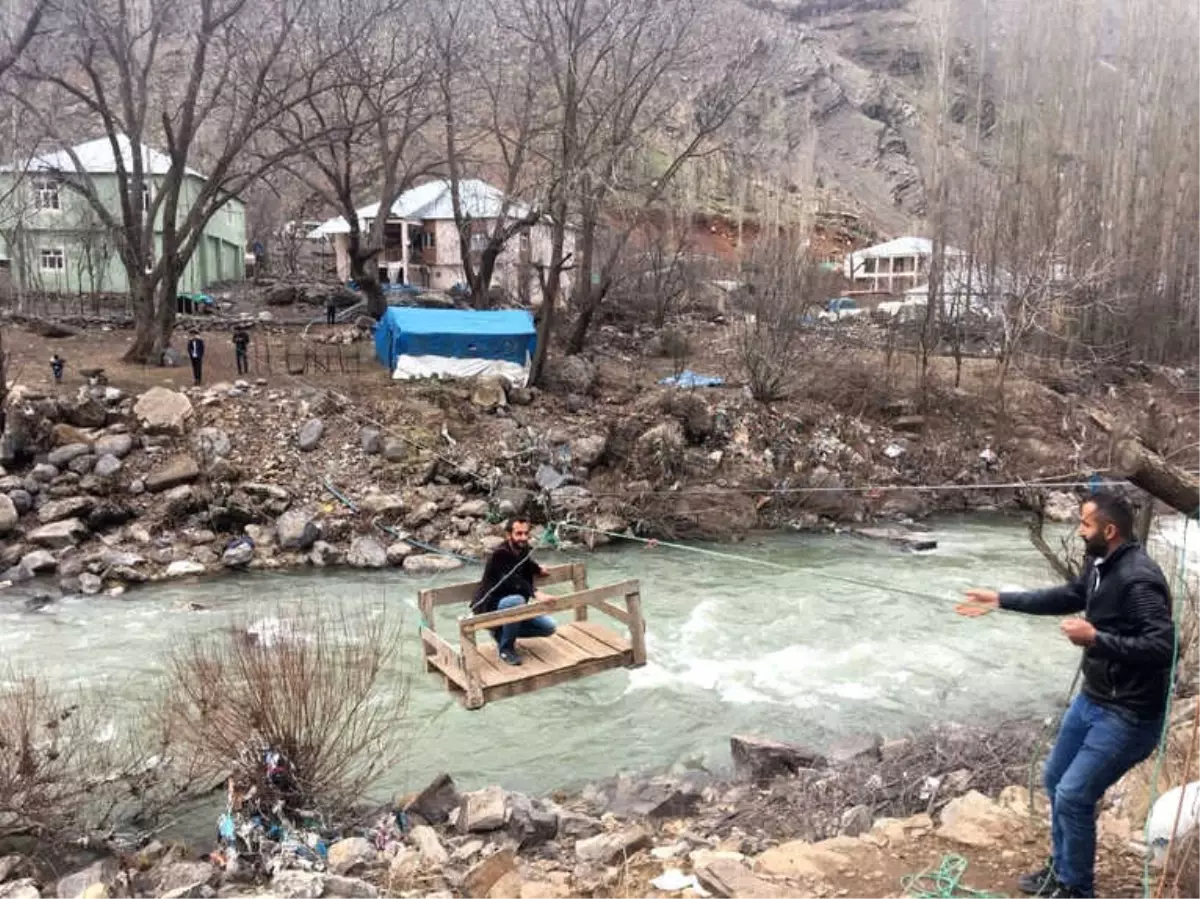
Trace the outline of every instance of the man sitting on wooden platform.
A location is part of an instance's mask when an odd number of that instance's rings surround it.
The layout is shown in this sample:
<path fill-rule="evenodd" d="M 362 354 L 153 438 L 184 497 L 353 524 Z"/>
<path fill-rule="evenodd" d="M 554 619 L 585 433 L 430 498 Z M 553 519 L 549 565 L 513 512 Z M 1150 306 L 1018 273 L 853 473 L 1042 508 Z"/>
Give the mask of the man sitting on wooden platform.
<path fill-rule="evenodd" d="M 542 600 L 548 597 L 534 587 L 535 577 L 545 575 L 545 570 L 533 559 L 530 545 L 530 521 L 516 516 L 505 524 L 506 542 L 492 553 L 488 561 L 471 607 L 473 615 L 522 606 L 530 600 Z M 540 637 L 554 635 L 556 628 L 554 620 L 545 614 L 534 618 L 490 629 L 498 644 L 500 659 L 511 665 L 520 665 L 522 661 L 516 650 L 517 637 Z"/>

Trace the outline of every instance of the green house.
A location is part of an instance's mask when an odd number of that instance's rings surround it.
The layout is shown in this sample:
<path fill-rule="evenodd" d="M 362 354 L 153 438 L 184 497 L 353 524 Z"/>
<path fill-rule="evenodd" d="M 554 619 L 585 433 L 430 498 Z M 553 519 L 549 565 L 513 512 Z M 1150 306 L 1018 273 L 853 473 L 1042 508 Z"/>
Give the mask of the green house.
<path fill-rule="evenodd" d="M 74 158 L 65 150 L 36 157 L 24 166 L 0 168 L 0 268 L 7 270 L 10 289 L 64 293 L 125 293 L 129 287 L 126 272 L 116 250 L 116 242 L 86 198 L 66 182 L 77 177 L 75 158 L 93 182 L 98 196 L 119 222 L 121 218 L 117 169 L 111 141 L 106 137 L 74 146 Z M 197 292 L 217 283 L 244 278 L 245 258 L 245 208 L 238 198 L 230 198 L 205 226 L 202 237 L 179 282 L 179 292 Z M 148 183 L 141 200 L 146 211 L 170 167 L 169 157 L 142 145 L 143 168 Z M 179 204 L 181 221 L 201 189 L 206 177 L 190 168 L 185 173 Z M 122 134 L 117 141 L 127 171 L 132 169 L 133 152 L 130 140 Z M 161 251 L 161 221 L 156 229 Z"/>

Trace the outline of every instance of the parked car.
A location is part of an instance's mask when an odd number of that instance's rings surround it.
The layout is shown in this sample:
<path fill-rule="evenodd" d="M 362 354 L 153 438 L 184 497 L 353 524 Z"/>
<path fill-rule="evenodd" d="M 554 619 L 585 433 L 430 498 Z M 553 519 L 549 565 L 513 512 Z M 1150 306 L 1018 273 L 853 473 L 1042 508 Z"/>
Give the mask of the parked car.
<path fill-rule="evenodd" d="M 818 315 L 819 320 L 830 322 L 837 322 L 846 319 L 855 318 L 863 315 L 864 311 L 852 297 L 837 297 L 828 301 L 825 308 Z"/>

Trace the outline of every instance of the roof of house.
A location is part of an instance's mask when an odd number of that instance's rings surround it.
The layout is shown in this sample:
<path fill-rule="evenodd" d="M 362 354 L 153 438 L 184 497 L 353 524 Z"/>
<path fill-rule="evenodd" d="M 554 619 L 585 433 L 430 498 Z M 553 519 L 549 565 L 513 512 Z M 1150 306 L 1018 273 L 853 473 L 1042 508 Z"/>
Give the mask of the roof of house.
<path fill-rule="evenodd" d="M 900 257 L 905 256 L 927 256 L 933 253 L 933 241 L 927 238 L 912 236 L 904 236 L 856 251 L 851 255 L 857 258 Z M 960 255 L 962 251 L 947 245 L 946 252 L 953 255 Z"/>
<path fill-rule="evenodd" d="M 389 218 L 417 222 L 425 220 L 452 220 L 454 215 L 450 181 L 436 180 L 419 185 L 399 195 L 391 206 Z M 502 212 L 509 217 L 521 217 L 527 214 L 528 206 L 511 201 L 505 210 L 505 197 L 503 191 L 479 179 L 464 179 L 459 182 L 459 197 L 465 213 L 472 219 L 483 220 L 499 218 Z M 350 228 L 344 217 L 338 216 L 323 223 L 308 233 L 309 238 L 319 238 L 341 233 L 348 233 Z M 368 222 L 377 217 L 380 203 L 373 203 L 356 209 L 361 228 L 366 228 Z"/>
<path fill-rule="evenodd" d="M 117 170 L 116 156 L 108 136 L 78 144 L 69 150 L 62 149 L 34 157 L 28 161 L 24 170 L 35 172 L 76 172 L 77 168 L 71 153 L 78 159 L 79 170 L 92 174 L 115 174 Z M 140 145 L 143 170 L 147 174 L 166 175 L 171 167 L 171 160 L 166 155 L 144 145 Z M 115 138 L 125 170 L 130 171 L 133 165 L 133 144 L 126 135 L 120 134 Z M 200 178 L 206 177 L 190 167 L 184 170 L 187 174 Z M 14 168 L 10 166 L 6 169 L 10 171 Z"/>

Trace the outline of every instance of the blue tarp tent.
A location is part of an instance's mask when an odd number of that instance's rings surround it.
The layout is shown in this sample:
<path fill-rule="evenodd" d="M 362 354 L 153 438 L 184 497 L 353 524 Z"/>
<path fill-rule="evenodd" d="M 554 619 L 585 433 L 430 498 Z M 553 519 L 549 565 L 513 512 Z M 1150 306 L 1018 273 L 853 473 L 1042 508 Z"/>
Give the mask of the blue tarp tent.
<path fill-rule="evenodd" d="M 443 376 L 448 377 L 503 376 L 515 384 L 525 384 L 529 364 L 536 346 L 536 330 L 531 313 L 524 310 L 477 311 L 393 307 L 388 309 L 375 328 L 376 357 L 392 371 L 395 378 Z"/>

